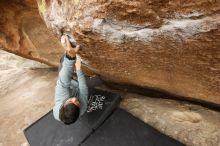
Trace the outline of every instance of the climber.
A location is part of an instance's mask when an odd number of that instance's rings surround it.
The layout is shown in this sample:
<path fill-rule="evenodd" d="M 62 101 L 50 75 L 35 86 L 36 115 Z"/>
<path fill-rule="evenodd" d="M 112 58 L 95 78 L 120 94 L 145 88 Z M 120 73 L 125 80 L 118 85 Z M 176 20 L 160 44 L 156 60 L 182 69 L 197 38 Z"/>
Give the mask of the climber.
<path fill-rule="evenodd" d="M 78 118 L 78 117 L 83 115 L 85 112 L 87 108 L 88 97 L 88 88 L 84 74 L 81 69 L 81 58 L 76 54 L 79 50 L 80 46 L 75 44 L 74 46 L 73 41 L 71 41 L 71 36 L 67 34 L 64 34 L 61 38 L 61 43 L 65 49 L 65 53 L 61 59 L 61 65 L 57 82 L 56 81 L 55 94 L 55 104 L 53 108 L 53 114 L 55 119 L 59 121 L 61 121 L 65 124 L 71 124 L 75 122 Z M 75 68 L 77 77 L 77 80 L 73 80 L 72 77 L 74 72 L 74 68 Z"/>

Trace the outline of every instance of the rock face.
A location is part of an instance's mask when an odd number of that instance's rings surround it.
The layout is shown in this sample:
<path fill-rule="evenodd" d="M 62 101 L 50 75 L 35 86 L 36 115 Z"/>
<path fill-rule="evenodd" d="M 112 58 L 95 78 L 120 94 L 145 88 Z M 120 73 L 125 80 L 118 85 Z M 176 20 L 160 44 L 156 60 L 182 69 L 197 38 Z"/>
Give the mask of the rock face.
<path fill-rule="evenodd" d="M 51 66 L 58 66 L 58 61 L 62 51 L 62 47 L 60 45 L 56 35 L 52 34 L 50 30 L 49 31 L 39 14 L 37 5 L 37 1 L 27 0 L 1 0 L 0 3 L 0 48 L 9 52 L 11 52 L 24 57 L 42 62 L 47 64 Z"/>
<path fill-rule="evenodd" d="M 53 108 L 54 101 L 54 88 L 57 78 L 57 71 L 47 68 L 38 63 L 28 60 L 27 59 L 23 65 L 24 58 L 0 51 L 0 127 L 0 146 L 28 146 L 28 143 L 23 133 L 24 129 L 40 118 Z M 179 141 L 180 141 L 188 146 L 220 146 L 220 112 L 214 111 L 191 103 L 167 99 L 163 99 L 167 97 L 165 96 L 158 98 L 151 98 L 147 96 L 141 96 L 136 94 L 124 93 L 120 91 L 116 91 L 123 97 L 120 106 L 138 118 L 154 127 L 165 134 L 170 136 Z M 10 62 L 10 64 L 4 63 L 6 62 Z"/>
<path fill-rule="evenodd" d="M 186 102 L 179 102 L 174 100 L 162 99 L 149 98 L 145 96 L 142 96 L 134 94 L 126 94 L 124 100 L 122 101 L 120 106 L 140 119 L 145 122 L 149 124 L 165 134 L 176 139 L 181 142 L 188 146 L 215 146 L 220 145 L 220 131 L 216 129 L 220 129 L 220 113 L 197 105 L 190 104 Z"/>
<path fill-rule="evenodd" d="M 120 83 L 132 84 L 146 88 L 151 88 L 169 92 L 178 95 L 199 100 L 220 104 L 220 17 L 220 1 L 212 0 L 207 1 L 205 0 L 184 1 L 180 0 L 135 0 L 131 1 L 119 0 L 70 0 L 66 1 L 62 0 L 37 0 L 39 12 L 46 23 L 47 27 L 54 30 L 59 35 L 61 31 L 70 30 L 78 42 L 82 47 L 81 54 L 87 67 L 93 71 L 112 81 Z M 56 66 L 62 51 L 59 47 L 58 41 L 42 23 L 37 12 L 37 4 L 33 1 L 6 0 L 0 2 L 1 14 L 0 46 L 8 51 L 52 65 Z M 48 39 L 52 42 L 48 44 Z"/>
<path fill-rule="evenodd" d="M 166 1 L 152 0 L 136 0 L 132 1 L 116 0 L 89 0 L 67 0 L 69 1 L 56 0 L 46 1 L 42 0 L 38 0 L 39 10 L 47 25 L 58 33 L 62 30 L 71 30 L 79 44 L 83 45 L 81 54 L 89 67 L 98 73 L 114 82 L 127 83 L 149 88 L 154 88 L 167 91 L 175 94 L 215 103 L 220 104 L 220 7 L 220 1 L 210 0 L 212 1 L 200 0 L 190 1 L 172 0 Z"/>

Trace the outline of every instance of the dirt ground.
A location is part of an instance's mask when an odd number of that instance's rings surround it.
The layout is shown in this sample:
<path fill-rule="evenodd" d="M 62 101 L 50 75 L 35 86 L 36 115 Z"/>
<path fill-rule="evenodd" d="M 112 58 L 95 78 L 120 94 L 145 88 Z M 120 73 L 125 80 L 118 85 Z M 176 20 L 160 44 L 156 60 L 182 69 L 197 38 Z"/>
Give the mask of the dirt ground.
<path fill-rule="evenodd" d="M 27 60 L 11 54 L 1 51 L 0 54 L 0 124 L 0 146 L 24 146 L 28 145 L 25 136 L 24 138 L 23 130 L 29 125 L 38 119 L 50 110 L 51 110 L 53 103 L 53 95 L 56 77 L 57 77 L 57 72 L 48 68 L 48 67 L 42 64 L 37 63 L 33 61 Z"/>
<path fill-rule="evenodd" d="M 21 58 L 17 56 L 1 51 L 0 52 L 0 146 L 29 146 L 24 136 L 23 131 L 26 127 L 38 119 L 52 109 L 55 83 L 57 78 L 57 71 L 49 68 L 45 65 Z M 127 93 L 122 101 L 120 106 L 128 111 L 140 119 L 156 128 L 162 132 L 188 145 L 197 146 L 216 146 L 220 145 L 220 112 L 215 111 L 202 107 L 198 105 L 194 105 L 189 103 L 172 100 L 155 98 L 151 98 L 134 94 Z"/>

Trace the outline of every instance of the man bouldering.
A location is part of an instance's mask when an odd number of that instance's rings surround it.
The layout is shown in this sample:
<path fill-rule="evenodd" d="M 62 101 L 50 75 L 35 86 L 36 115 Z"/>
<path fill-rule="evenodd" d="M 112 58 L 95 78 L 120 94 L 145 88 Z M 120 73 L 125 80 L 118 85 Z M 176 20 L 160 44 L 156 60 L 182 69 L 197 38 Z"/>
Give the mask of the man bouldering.
<path fill-rule="evenodd" d="M 62 58 L 61 65 L 55 89 L 55 104 L 53 108 L 53 114 L 55 119 L 59 121 L 61 121 L 65 124 L 71 124 L 75 122 L 78 118 L 78 117 L 83 115 L 86 112 L 88 99 L 88 89 L 86 81 L 84 74 L 81 69 L 81 58 L 76 54 L 79 50 L 79 45 L 74 46 L 70 42 L 67 34 L 66 34 L 61 37 L 61 42 L 63 45 L 65 49 L 65 53 Z M 74 69 L 75 69 L 77 77 L 77 81 L 72 79 L 74 71 Z"/>

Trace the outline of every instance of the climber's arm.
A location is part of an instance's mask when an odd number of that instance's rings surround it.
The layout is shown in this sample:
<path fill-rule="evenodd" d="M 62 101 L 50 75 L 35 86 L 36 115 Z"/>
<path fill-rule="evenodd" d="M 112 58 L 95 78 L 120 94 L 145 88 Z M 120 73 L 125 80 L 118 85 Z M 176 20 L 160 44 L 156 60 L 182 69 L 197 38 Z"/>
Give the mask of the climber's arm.
<path fill-rule="evenodd" d="M 62 68 L 59 73 L 58 78 L 55 89 L 55 104 L 53 110 L 53 112 L 55 119 L 59 120 L 59 112 L 60 108 L 65 100 L 70 97 L 70 87 L 71 79 L 73 72 L 73 68 L 75 61 L 76 60 L 71 60 L 66 57 L 66 55 L 65 54 L 64 59 L 62 64 Z"/>
<path fill-rule="evenodd" d="M 66 99 L 70 97 L 70 89 L 71 79 L 73 74 L 75 61 L 75 57 L 78 50 L 79 46 L 76 48 L 72 48 L 69 43 L 67 36 L 65 39 L 66 39 L 67 46 L 65 49 L 66 55 L 65 53 L 64 59 L 62 65 L 62 67 L 59 73 L 57 82 L 55 90 L 55 104 L 53 110 L 53 112 L 55 119 L 59 120 L 59 111 L 63 103 Z"/>
<path fill-rule="evenodd" d="M 64 60 L 62 64 L 62 68 L 59 73 L 57 84 L 58 89 L 64 92 L 66 92 L 66 89 L 69 89 L 71 82 L 71 80 L 73 73 L 75 65 L 73 64 L 75 64 L 76 54 L 78 52 L 79 48 L 79 46 L 75 47 L 77 48 L 72 48 L 70 44 L 69 40 L 67 36 L 63 36 L 65 40 L 64 41 L 63 43 L 67 45 L 64 45 L 65 49 L 65 53 Z M 65 88 L 65 90 L 61 89 L 64 88 Z M 61 41 L 62 43 L 62 39 L 61 37 Z"/>
<path fill-rule="evenodd" d="M 84 105 L 82 106 L 81 107 L 80 115 L 84 114 L 87 108 L 88 98 L 88 87 L 86 82 L 86 78 L 85 78 L 84 74 L 81 69 L 81 58 L 79 57 L 77 57 L 76 64 L 75 63 L 77 76 L 78 81 L 79 93 L 79 97 L 81 101 L 81 105 L 82 104 Z"/>

